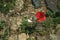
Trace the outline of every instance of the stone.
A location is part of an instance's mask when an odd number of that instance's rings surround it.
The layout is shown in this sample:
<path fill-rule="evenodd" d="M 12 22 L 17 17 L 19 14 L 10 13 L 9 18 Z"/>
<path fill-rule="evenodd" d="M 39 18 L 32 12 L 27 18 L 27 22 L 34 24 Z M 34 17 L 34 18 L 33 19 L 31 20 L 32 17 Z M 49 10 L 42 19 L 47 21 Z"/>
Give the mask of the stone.
<path fill-rule="evenodd" d="M 53 34 L 50 34 L 50 36 L 51 40 L 57 40 L 57 35 Z"/>
<path fill-rule="evenodd" d="M 27 35 L 24 33 L 22 33 L 18 35 L 19 39 L 20 40 L 26 40 L 27 39 Z"/>
<path fill-rule="evenodd" d="M 41 0 L 31 0 L 34 7 L 35 8 L 40 8 L 41 6 Z"/>
<path fill-rule="evenodd" d="M 9 40 L 17 40 L 17 35 L 16 34 L 14 35 L 10 35 L 8 39 Z"/>
<path fill-rule="evenodd" d="M 54 12 L 58 11 L 57 10 L 57 0 L 45 0 L 46 5 L 48 9 L 53 11 Z"/>

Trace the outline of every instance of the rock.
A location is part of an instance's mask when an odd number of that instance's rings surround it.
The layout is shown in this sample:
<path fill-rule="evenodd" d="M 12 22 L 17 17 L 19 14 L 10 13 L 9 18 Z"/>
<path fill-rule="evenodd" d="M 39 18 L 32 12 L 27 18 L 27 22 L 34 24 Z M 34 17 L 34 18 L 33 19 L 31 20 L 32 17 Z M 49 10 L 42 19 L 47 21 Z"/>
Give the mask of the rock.
<path fill-rule="evenodd" d="M 17 26 L 21 26 L 20 25 L 22 21 L 22 19 L 19 15 L 17 18 Z"/>
<path fill-rule="evenodd" d="M 9 40 L 17 40 L 17 35 L 10 35 L 8 39 Z"/>
<path fill-rule="evenodd" d="M 15 30 L 18 29 L 18 28 L 21 23 L 21 17 L 19 16 L 17 17 L 10 17 L 11 25 L 11 29 Z"/>
<path fill-rule="evenodd" d="M 24 33 L 18 35 L 19 39 L 20 40 L 26 40 L 27 39 L 27 35 Z"/>
<path fill-rule="evenodd" d="M 57 0 L 45 0 L 46 5 L 48 9 L 53 11 L 53 12 L 57 11 Z"/>
<path fill-rule="evenodd" d="M 51 40 L 57 40 L 57 35 L 53 34 L 50 34 L 50 36 Z"/>
<path fill-rule="evenodd" d="M 40 8 L 41 6 L 41 0 L 31 0 L 34 7 L 35 8 Z"/>

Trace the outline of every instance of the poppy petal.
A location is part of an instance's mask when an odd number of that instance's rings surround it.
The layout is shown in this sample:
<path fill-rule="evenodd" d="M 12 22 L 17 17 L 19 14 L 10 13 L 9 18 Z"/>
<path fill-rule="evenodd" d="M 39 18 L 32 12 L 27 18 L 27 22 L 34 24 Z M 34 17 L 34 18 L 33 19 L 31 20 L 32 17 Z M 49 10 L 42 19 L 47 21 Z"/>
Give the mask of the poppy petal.
<path fill-rule="evenodd" d="M 44 12 L 38 12 L 37 11 L 36 16 L 38 22 L 42 22 L 42 21 L 46 20 L 46 17 Z"/>

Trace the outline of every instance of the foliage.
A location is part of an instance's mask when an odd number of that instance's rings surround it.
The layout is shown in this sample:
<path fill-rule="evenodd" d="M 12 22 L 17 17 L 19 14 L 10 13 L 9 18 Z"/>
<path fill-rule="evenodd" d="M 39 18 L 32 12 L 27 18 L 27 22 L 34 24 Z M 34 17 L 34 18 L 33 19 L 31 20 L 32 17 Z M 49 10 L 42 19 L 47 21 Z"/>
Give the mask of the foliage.
<path fill-rule="evenodd" d="M 47 17 L 52 15 L 52 13 L 49 9 L 46 14 L 46 18 Z"/>
<path fill-rule="evenodd" d="M 60 11 L 60 2 L 58 2 L 57 5 L 58 10 Z"/>
<path fill-rule="evenodd" d="M 0 40 L 8 40 L 8 36 L 9 30 L 7 28 L 4 33 L 4 35 L 0 35 Z"/>
<path fill-rule="evenodd" d="M 17 0 L 0 0 L 0 12 L 4 13 L 5 14 L 6 14 L 10 11 L 8 10 L 12 10 L 14 8 L 15 4 L 15 1 Z"/>
<path fill-rule="evenodd" d="M 60 17 L 55 17 L 57 18 L 53 18 L 53 22 L 58 23 L 56 24 L 60 24 Z"/>
<path fill-rule="evenodd" d="M 25 34 L 30 34 L 34 32 L 35 30 L 35 25 L 31 25 L 33 24 L 27 21 L 29 20 L 25 17 L 25 19 L 24 17 L 20 26 L 21 27 L 21 31 L 27 33 Z"/>
<path fill-rule="evenodd" d="M 4 28 L 6 25 L 6 24 L 4 20 L 0 22 L 0 32 L 3 28 L 4 30 Z"/>
<path fill-rule="evenodd" d="M 54 13 L 49 10 L 48 11 L 46 14 L 48 14 L 48 16 L 46 20 L 47 21 L 45 21 L 41 23 L 36 22 L 36 20 L 34 21 L 34 25 L 32 21 L 32 23 L 28 22 L 28 18 L 25 17 L 25 19 L 24 17 L 20 26 L 23 33 L 24 32 L 28 34 L 31 34 L 35 32 L 37 33 L 37 32 L 41 34 L 42 35 L 44 35 L 52 33 L 52 30 L 54 30 L 54 34 L 58 28 L 56 28 L 58 23 L 60 23 L 59 20 L 60 22 L 60 17 L 56 17 L 56 13 Z"/>
<path fill-rule="evenodd" d="M 7 38 L 9 33 L 9 29 L 7 28 L 4 33 L 4 37 L 3 40 L 8 40 L 8 38 Z"/>
<path fill-rule="evenodd" d="M 6 29 L 2 35 L 0 35 L 0 39 L 3 40 L 7 40 L 7 38 L 9 30 L 10 29 L 6 28 L 6 23 L 3 19 L 0 23 L 0 32 L 5 29 Z"/>

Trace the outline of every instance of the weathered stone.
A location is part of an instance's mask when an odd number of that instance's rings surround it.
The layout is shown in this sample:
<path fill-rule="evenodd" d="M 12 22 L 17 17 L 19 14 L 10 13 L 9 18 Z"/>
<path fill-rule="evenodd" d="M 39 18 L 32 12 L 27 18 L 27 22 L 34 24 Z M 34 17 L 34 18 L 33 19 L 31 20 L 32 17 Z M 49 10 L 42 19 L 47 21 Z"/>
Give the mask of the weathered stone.
<path fill-rule="evenodd" d="M 27 35 L 24 33 L 18 35 L 19 39 L 20 40 L 26 40 L 27 39 Z"/>
<path fill-rule="evenodd" d="M 20 28 L 21 21 L 22 21 L 20 16 L 16 16 L 18 17 L 10 17 L 10 19 L 11 27 L 9 27 L 13 30 L 17 30 L 18 28 L 19 26 Z"/>
<path fill-rule="evenodd" d="M 48 9 L 54 11 L 54 12 L 57 11 L 57 0 L 45 0 L 46 5 Z"/>
<path fill-rule="evenodd" d="M 10 35 L 8 39 L 9 40 L 17 40 L 17 35 Z"/>
<path fill-rule="evenodd" d="M 57 35 L 53 34 L 50 34 L 50 36 L 51 40 L 57 40 L 58 38 L 57 39 Z"/>
<path fill-rule="evenodd" d="M 41 0 L 31 0 L 33 5 L 34 5 L 34 8 L 40 8 L 41 6 Z"/>

